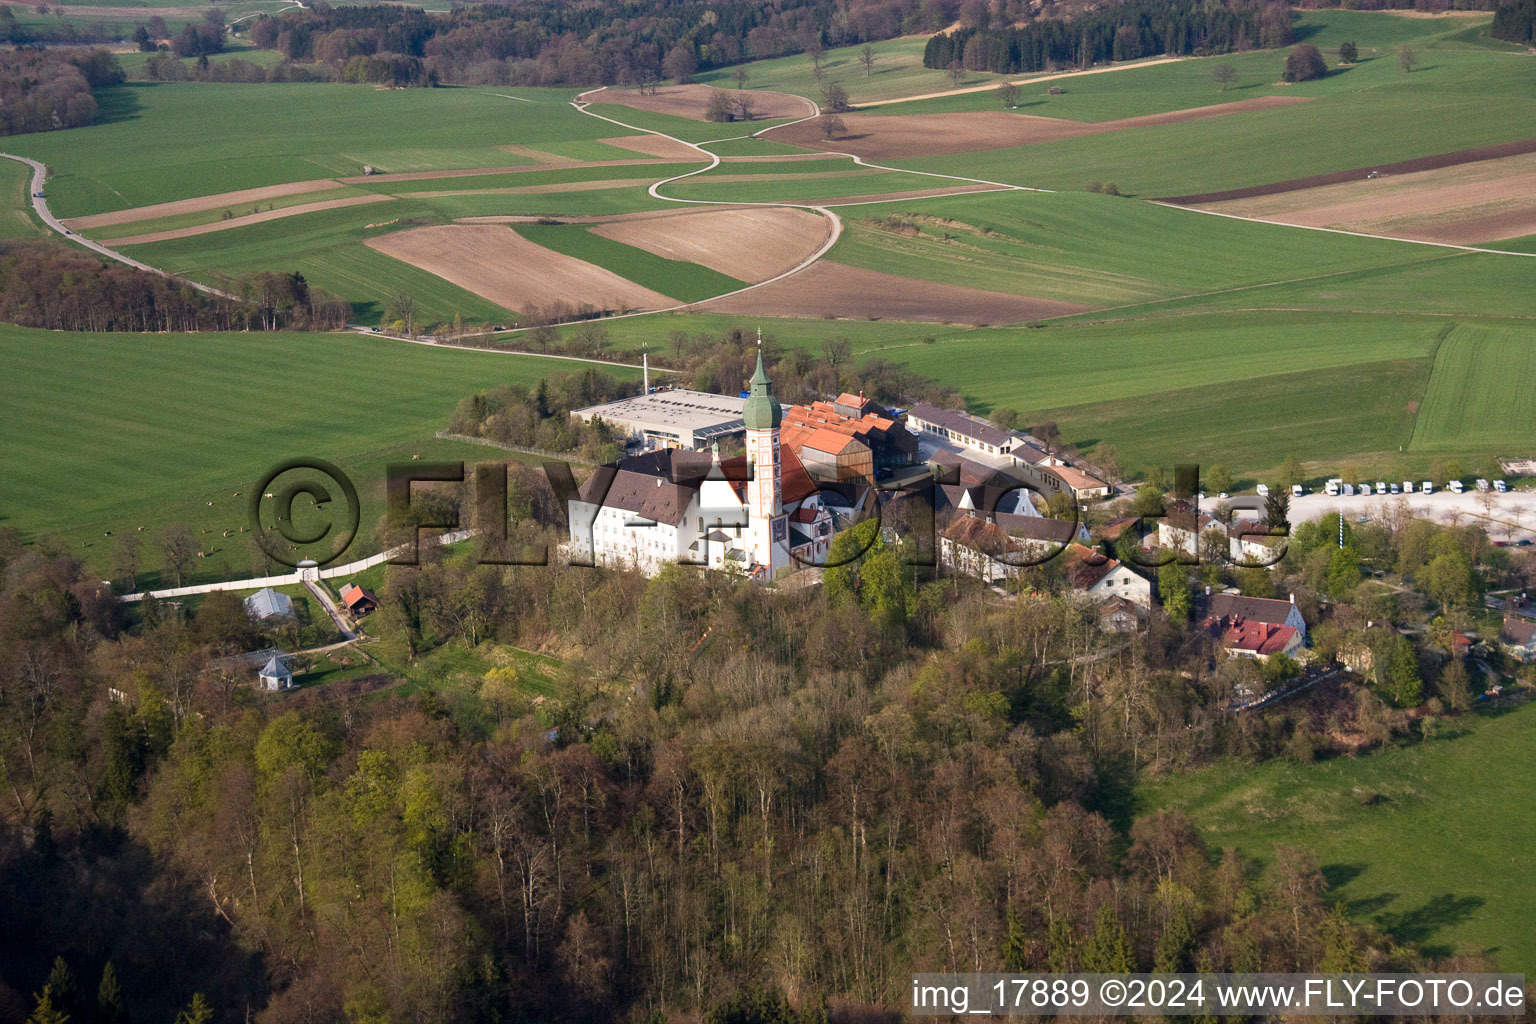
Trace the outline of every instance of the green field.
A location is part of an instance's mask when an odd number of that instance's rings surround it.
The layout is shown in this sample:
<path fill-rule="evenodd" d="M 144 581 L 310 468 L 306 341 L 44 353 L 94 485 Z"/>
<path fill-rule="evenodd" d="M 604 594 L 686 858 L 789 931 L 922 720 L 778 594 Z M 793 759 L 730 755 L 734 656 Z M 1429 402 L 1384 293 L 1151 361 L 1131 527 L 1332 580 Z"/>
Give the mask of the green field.
<path fill-rule="evenodd" d="M 460 399 L 481 388 L 580 371 L 585 364 L 535 356 L 448 350 L 350 334 L 263 334 L 131 335 L 55 333 L 0 326 L 0 403 L 8 412 L 0 423 L 0 442 L 7 454 L 6 489 L 0 497 L 0 523 L 34 537 L 57 534 L 82 557 L 104 570 L 112 541 L 103 534 L 146 526 L 145 543 L 164 522 L 185 522 L 217 552 L 196 564 L 198 581 L 246 574 L 250 566 L 242 538 L 221 536 L 245 523 L 245 504 L 252 481 L 280 460 L 301 456 L 328 458 L 354 477 L 364 500 L 362 543 L 382 506 L 382 477 L 387 463 L 433 458 L 491 460 L 505 455 L 491 448 L 433 440 Z M 639 372 L 612 368 L 615 375 L 632 376 Z"/>
<path fill-rule="evenodd" d="M 1307 97 L 1310 103 L 1000 150 L 895 161 L 901 166 L 966 174 L 1033 186 L 1080 190 L 1088 180 L 1114 181 L 1124 193 L 1146 196 L 1179 195 L 1289 179 L 1528 137 L 1536 112 L 1536 59 L 1496 43 L 1483 43 L 1479 19 L 1410 19 L 1384 13 L 1306 11 L 1296 24 L 1302 39 L 1327 49 L 1354 38 L 1364 58 L 1356 66 L 1336 67 L 1323 79 L 1297 85 L 1279 84 L 1282 52 L 1245 53 L 1062 79 L 1060 97 L 1028 85 L 1018 113 L 1090 121 L 1152 113 L 1273 94 Z M 998 108 L 990 93 L 876 108 L 886 114 Z M 1211 69 L 1223 62 L 1239 70 L 1238 86 L 1222 94 L 1211 78 Z M 1394 52 L 1404 42 L 1418 48 L 1419 66 L 1409 75 L 1398 67 Z"/>
<path fill-rule="evenodd" d="M 0 239 L 16 239 L 36 237 L 45 231 L 32 213 L 30 191 L 32 171 L 30 167 L 17 161 L 0 160 Z"/>
<path fill-rule="evenodd" d="M 1270 95 L 1315 97 L 1349 95 L 1369 90 L 1390 89 L 1406 81 L 1395 59 L 1398 46 L 1409 45 L 1421 52 L 1422 64 L 1408 79 L 1423 83 L 1422 75 L 1438 85 L 1459 85 L 1468 68 L 1499 67 L 1508 75 L 1521 66 L 1504 58 L 1517 48 L 1490 40 L 1471 46 L 1466 39 L 1486 30 L 1492 15 L 1431 19 L 1403 17 L 1388 13 L 1324 10 L 1299 12 L 1293 27 L 1299 41 L 1320 47 L 1332 71 L 1323 79 L 1295 85 L 1279 80 L 1286 50 L 1260 50 L 1146 66 L 1114 65 L 1114 70 L 1054 77 L 1041 75 L 1020 77 L 1022 95 L 1016 113 L 1092 122 L 1240 101 Z M 871 113 L 888 115 L 1004 109 L 992 91 L 869 107 Z M 1344 41 L 1355 41 L 1362 59 L 1355 65 L 1339 66 L 1337 48 Z M 1235 82 L 1225 89 L 1211 77 L 1214 66 L 1228 63 L 1238 72 Z M 1050 86 L 1062 89 L 1061 94 L 1049 94 Z"/>
<path fill-rule="evenodd" d="M 631 127 L 660 132 L 693 143 L 705 143 L 746 138 L 769 127 L 784 123 L 789 119 L 769 119 L 746 122 L 713 123 L 644 110 L 618 103 L 601 103 L 602 93 L 588 108 L 593 113 Z M 624 134 L 622 128 L 607 121 L 591 119 L 594 124 L 605 125 L 609 134 Z"/>
<path fill-rule="evenodd" d="M 829 257 L 835 260 L 879 271 L 935 281 L 1102 306 L 1300 279 L 1433 259 L 1443 251 L 1409 244 L 1318 233 L 1197 214 L 1119 198 L 1082 194 L 1011 191 L 899 202 L 843 212 L 849 226 Z"/>
<path fill-rule="evenodd" d="M 514 229 L 529 240 L 558 252 L 604 267 L 638 284 L 684 302 L 690 302 L 743 288 L 747 283 L 697 264 L 661 257 L 645 250 L 600 236 L 580 225 L 519 225 Z"/>
<path fill-rule="evenodd" d="M 1457 326 L 1439 346 L 1425 399 L 1413 434 L 1411 448 L 1417 451 L 1434 451 L 1476 444 L 1491 450 L 1515 450 L 1530 444 L 1536 431 L 1536 342 L 1531 328 L 1522 330 L 1480 326 Z"/>
<path fill-rule="evenodd" d="M 622 129 L 576 112 L 567 102 L 575 90 L 523 90 L 467 88 L 378 90 L 369 88 L 297 84 L 135 83 L 98 91 L 103 121 L 87 128 L 14 137 L 9 150 L 47 163 L 53 174 L 48 184 L 55 214 L 64 218 L 278 183 L 359 174 L 365 164 L 386 172 L 506 166 L 527 162 L 496 147 L 590 140 L 625 134 Z M 533 102 L 519 102 L 496 93 L 520 96 Z"/>
<path fill-rule="evenodd" d="M 1276 759 L 1256 767 L 1222 763 L 1196 774 L 1143 786 L 1140 795 L 1143 808 L 1178 807 L 1190 813 L 1212 848 L 1234 847 L 1244 854 L 1268 863 L 1277 845 L 1300 845 L 1318 852 L 1331 893 L 1355 919 L 1372 923 L 1435 954 L 1488 952 L 1505 970 L 1536 973 L 1536 889 L 1529 884 L 1530 845 L 1536 830 L 1536 816 L 1527 797 L 1536 780 L 1529 753 L 1536 740 L 1536 708 L 1528 704 L 1500 715 L 1461 717 L 1452 736 L 1384 750 L 1367 757 L 1335 759 L 1302 766 Z"/>

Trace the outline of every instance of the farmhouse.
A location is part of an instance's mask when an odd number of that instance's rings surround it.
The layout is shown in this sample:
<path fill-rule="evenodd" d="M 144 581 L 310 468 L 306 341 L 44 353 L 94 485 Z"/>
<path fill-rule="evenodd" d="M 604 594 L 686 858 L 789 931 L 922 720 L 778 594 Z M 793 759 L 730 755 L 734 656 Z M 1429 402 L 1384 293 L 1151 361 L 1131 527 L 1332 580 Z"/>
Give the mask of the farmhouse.
<path fill-rule="evenodd" d="M 1207 617 L 1223 618 L 1264 623 L 1275 626 L 1284 626 L 1294 629 L 1304 642 L 1307 635 L 1307 627 L 1292 594 L 1289 601 L 1274 599 L 1246 597 L 1233 593 L 1207 594 L 1205 613 Z"/>
<path fill-rule="evenodd" d="M 1092 601 L 1125 601 L 1144 612 L 1149 611 L 1152 603 L 1150 582 L 1120 562 L 1088 547 L 1079 541 L 1069 545 L 1063 555 L 1066 579 L 1073 591 Z"/>
<path fill-rule="evenodd" d="M 285 594 L 270 588 L 263 588 L 245 599 L 243 603 L 248 615 L 258 623 L 280 618 L 290 618 L 294 616 L 292 600 Z"/>
<path fill-rule="evenodd" d="M 350 583 L 343 586 L 339 591 L 339 595 L 345 608 L 354 616 L 360 616 L 368 614 L 377 608 L 378 604 L 377 598 L 368 590 L 355 584 Z"/>
<path fill-rule="evenodd" d="M 739 422 L 746 433 L 746 457 L 721 460 L 717 443 L 708 454 L 664 448 L 598 468 L 568 503 L 571 538 L 565 549 L 572 564 L 625 565 L 653 575 L 669 564 L 681 563 L 720 568 L 730 567 L 760 579 L 771 579 L 797 561 L 819 563 L 829 550 L 834 521 L 813 480 L 793 452 L 779 443 L 783 414 L 759 357 L 749 399 L 744 400 Z"/>
<path fill-rule="evenodd" d="M 1206 619 L 1203 625 L 1229 655 L 1263 661 L 1276 654 L 1293 654 L 1303 646 L 1303 636 L 1291 627 L 1227 616 Z"/>
<path fill-rule="evenodd" d="M 655 391 L 573 411 L 571 415 L 585 422 L 598 418 L 626 435 L 632 443 L 648 450 L 662 448 L 707 449 L 713 442 L 743 433 L 742 412 L 746 399 L 677 388 Z"/>

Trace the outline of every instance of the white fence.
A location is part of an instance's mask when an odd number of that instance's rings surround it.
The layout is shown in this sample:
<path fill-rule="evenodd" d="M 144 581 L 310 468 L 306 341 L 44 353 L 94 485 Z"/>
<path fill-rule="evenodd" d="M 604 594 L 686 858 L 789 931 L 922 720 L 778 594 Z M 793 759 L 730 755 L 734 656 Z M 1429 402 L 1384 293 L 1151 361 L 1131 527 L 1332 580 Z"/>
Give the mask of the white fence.
<path fill-rule="evenodd" d="M 271 576 L 164 589 L 123 595 L 119 600 L 126 603 L 138 602 L 148 596 L 159 599 L 180 597 L 229 590 L 252 590 L 298 584 L 304 580 L 298 571 L 282 576 Z M 395 548 L 342 565 L 319 570 L 317 575 L 323 580 L 353 575 L 385 562 L 407 550 L 410 545 L 401 545 Z M 425 543 L 441 545 L 456 543 L 469 538 L 472 531 L 463 530 L 437 536 Z"/>

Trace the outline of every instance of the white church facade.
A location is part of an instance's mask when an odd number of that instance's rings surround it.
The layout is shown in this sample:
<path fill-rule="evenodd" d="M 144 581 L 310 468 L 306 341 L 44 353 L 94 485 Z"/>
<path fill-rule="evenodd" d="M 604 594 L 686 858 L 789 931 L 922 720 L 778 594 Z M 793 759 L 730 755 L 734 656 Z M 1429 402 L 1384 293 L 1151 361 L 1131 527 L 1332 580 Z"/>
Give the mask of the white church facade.
<path fill-rule="evenodd" d="M 626 566 L 652 575 L 670 563 L 734 569 L 754 578 L 770 580 L 797 564 L 818 564 L 825 559 L 833 533 L 833 514 L 821 503 L 816 485 L 794 454 L 779 442 L 783 415 L 759 355 L 742 414 L 745 431 L 746 458 L 720 460 L 717 446 L 707 453 L 663 448 L 596 469 L 568 503 L 571 538 L 565 550 L 570 564 Z"/>

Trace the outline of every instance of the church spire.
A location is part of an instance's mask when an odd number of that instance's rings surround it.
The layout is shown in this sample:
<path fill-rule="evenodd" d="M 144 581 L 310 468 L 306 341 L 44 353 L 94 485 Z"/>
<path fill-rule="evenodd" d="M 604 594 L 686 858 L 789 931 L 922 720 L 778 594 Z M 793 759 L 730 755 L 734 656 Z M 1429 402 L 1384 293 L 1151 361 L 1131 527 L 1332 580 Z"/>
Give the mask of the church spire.
<path fill-rule="evenodd" d="M 772 382 L 767 374 L 763 362 L 761 348 L 759 347 L 755 372 L 750 380 L 750 395 L 745 404 L 743 412 L 744 426 L 749 429 L 777 429 L 782 421 L 782 408 L 770 389 Z"/>

